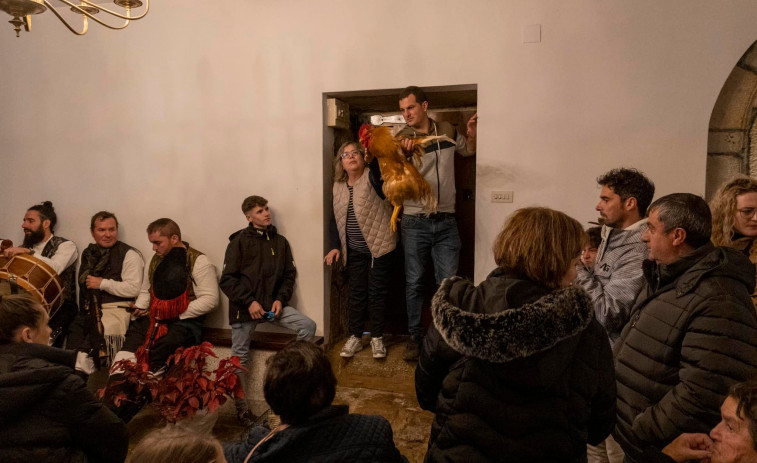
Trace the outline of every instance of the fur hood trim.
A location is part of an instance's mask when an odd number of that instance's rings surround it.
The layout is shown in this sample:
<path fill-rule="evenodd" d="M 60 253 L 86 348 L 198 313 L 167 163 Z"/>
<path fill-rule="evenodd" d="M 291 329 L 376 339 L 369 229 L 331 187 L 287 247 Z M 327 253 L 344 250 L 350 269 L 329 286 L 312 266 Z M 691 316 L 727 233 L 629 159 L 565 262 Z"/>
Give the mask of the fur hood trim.
<path fill-rule="evenodd" d="M 493 314 L 472 313 L 457 306 L 450 301 L 449 294 L 455 284 L 473 284 L 458 277 L 452 277 L 444 281 L 432 300 L 432 313 L 434 325 L 446 343 L 454 350 L 464 355 L 496 363 L 502 363 L 529 356 L 548 349 L 565 339 L 580 333 L 588 326 L 594 315 L 592 303 L 587 293 L 581 287 L 573 286 L 550 293 L 531 303 L 515 308 L 508 308 Z"/>

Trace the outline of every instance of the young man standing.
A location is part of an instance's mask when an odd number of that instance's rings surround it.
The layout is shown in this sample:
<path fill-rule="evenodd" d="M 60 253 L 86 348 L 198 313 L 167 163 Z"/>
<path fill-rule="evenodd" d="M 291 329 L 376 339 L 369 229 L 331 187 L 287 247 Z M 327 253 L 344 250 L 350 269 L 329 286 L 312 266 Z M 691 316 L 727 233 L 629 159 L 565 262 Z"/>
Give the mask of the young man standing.
<path fill-rule="evenodd" d="M 596 253 L 594 265 L 590 267 L 579 266 L 576 284 L 582 286 L 590 296 L 594 306 L 595 316 L 607 332 L 611 345 L 616 341 L 629 318 L 631 308 L 642 287 L 644 279 L 642 265 L 647 254 L 646 247 L 641 238 L 646 225 L 646 211 L 653 198 L 655 189 L 653 183 L 642 173 L 634 169 L 618 168 L 609 171 L 596 180 L 601 187 L 600 200 L 596 207 L 603 225 L 601 231 L 601 242 Z M 622 463 L 624 456 L 623 451 L 610 435 L 606 441 L 596 446 L 588 446 L 588 463 Z"/>
<path fill-rule="evenodd" d="M 267 200 L 259 196 L 250 196 L 243 201 L 242 210 L 249 223 L 247 227 L 232 234 L 226 252 L 220 287 L 229 299 L 229 319 L 232 330 L 232 355 L 239 356 L 244 365 L 249 360 L 249 348 L 253 333 L 259 323 L 265 321 L 294 330 L 298 340 L 311 341 L 315 336 L 316 322 L 287 304 L 293 294 L 296 270 L 289 243 L 271 223 L 271 216 Z M 252 416 L 246 399 L 237 399 L 235 403 L 238 417 L 246 427 L 252 424 Z M 237 372 L 246 392 L 249 384 L 246 372 L 241 370 Z"/>
<path fill-rule="evenodd" d="M 429 104 L 423 90 L 413 85 L 403 90 L 399 96 L 399 106 L 407 125 L 397 135 L 407 137 L 402 147 L 409 156 L 412 146 L 412 138 L 445 135 L 454 140 L 455 144 L 450 142 L 432 143 L 427 147 L 420 164 L 412 157 L 413 163 L 430 186 L 438 202 L 437 212 L 429 215 L 423 213 L 420 202 L 405 200 L 401 231 L 404 246 L 406 285 L 406 298 L 408 321 L 408 330 L 411 338 L 406 347 L 404 356 L 405 360 L 417 360 L 423 337 L 421 318 L 423 299 L 423 285 L 425 269 L 430 260 L 433 264 L 436 284 L 440 284 L 444 279 L 457 274 L 461 244 L 455 214 L 455 185 L 454 156 L 455 152 L 465 156 L 475 155 L 477 135 L 477 113 L 468 120 L 466 134 L 460 134 L 450 123 L 433 121 L 428 115 Z"/>

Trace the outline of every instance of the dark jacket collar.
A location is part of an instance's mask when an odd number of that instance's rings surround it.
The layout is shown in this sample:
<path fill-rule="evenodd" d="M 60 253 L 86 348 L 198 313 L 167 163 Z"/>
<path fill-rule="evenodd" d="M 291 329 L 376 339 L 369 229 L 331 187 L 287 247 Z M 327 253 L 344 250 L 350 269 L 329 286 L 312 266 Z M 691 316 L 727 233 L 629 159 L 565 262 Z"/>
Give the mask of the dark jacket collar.
<path fill-rule="evenodd" d="M 247 227 L 243 229 L 237 231 L 229 236 L 230 241 L 234 240 L 236 237 L 241 235 L 252 238 L 257 238 L 264 239 L 272 237 L 277 234 L 277 228 L 273 225 L 268 226 L 265 230 L 255 228 L 253 224 L 249 223 Z"/>
<path fill-rule="evenodd" d="M 653 261 L 648 260 L 644 262 L 643 266 L 645 278 L 653 292 L 660 292 L 674 286 L 679 297 L 691 291 L 704 277 L 723 276 L 737 280 L 746 286 L 750 294 L 754 292 L 755 284 L 755 266 L 739 251 L 724 247 L 716 247 L 710 242 L 697 249 L 690 255 L 668 265 L 657 264 Z"/>

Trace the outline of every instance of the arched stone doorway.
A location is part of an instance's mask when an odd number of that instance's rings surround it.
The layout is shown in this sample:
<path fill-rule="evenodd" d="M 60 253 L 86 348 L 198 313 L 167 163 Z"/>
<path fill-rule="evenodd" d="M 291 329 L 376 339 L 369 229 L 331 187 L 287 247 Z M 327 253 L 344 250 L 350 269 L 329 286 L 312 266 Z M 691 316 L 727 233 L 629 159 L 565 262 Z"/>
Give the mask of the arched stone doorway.
<path fill-rule="evenodd" d="M 718 187 L 737 174 L 743 173 L 757 178 L 757 100 L 757 42 L 755 42 L 741 58 L 727 79 L 718 97 L 711 116 L 709 127 L 705 197 L 709 200 L 714 194 Z"/>

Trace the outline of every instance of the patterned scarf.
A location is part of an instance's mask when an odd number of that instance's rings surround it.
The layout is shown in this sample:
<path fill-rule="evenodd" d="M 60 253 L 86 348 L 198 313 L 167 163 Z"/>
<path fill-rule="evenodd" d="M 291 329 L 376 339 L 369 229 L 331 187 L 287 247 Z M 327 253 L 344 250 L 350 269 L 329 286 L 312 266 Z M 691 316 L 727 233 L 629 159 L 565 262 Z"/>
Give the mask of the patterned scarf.
<path fill-rule="evenodd" d="M 92 276 L 101 277 L 107 267 L 110 257 L 111 248 L 105 248 L 93 243 L 88 246 L 82 254 L 81 258 L 82 262 L 78 279 L 78 283 L 80 287 L 80 307 L 86 310 L 88 299 L 89 290 L 86 286 L 86 280 L 87 276 Z"/>

